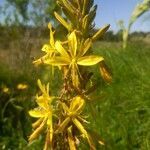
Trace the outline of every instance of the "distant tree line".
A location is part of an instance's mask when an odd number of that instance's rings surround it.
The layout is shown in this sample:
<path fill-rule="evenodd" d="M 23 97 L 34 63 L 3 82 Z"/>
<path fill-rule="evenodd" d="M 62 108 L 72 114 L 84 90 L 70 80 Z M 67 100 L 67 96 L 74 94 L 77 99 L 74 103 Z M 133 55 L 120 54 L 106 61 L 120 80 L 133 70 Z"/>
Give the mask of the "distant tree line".
<path fill-rule="evenodd" d="M 20 24 L 19 29 L 17 25 L 10 25 L 9 27 L 4 25 L 0 24 L 0 39 L 1 47 L 9 47 L 9 44 L 14 41 L 24 39 L 27 33 L 31 40 L 32 39 L 36 39 L 40 38 L 47 39 L 49 38 L 49 29 L 48 31 L 47 27 L 41 26 L 42 27 L 29 26 L 21 25 Z M 109 41 L 113 42 L 121 41 L 122 39 L 122 37 L 121 30 L 116 33 L 115 33 L 112 31 L 107 31 L 104 37 L 99 39 L 99 41 Z M 130 38 L 138 37 L 145 38 L 148 34 L 149 36 L 150 32 L 139 32 L 135 31 L 137 32 L 133 32 L 130 34 Z M 58 39 L 60 38 L 64 38 L 62 36 L 65 31 L 65 29 L 61 26 L 59 25 L 55 28 L 57 28 L 57 32 L 59 32 L 60 33 Z M 96 29 L 92 32 L 96 32 L 98 30 Z M 37 31 L 40 31 L 39 36 L 37 32 Z"/>
<path fill-rule="evenodd" d="M 0 11 L 1 15 L 0 22 L 6 25 L 13 25 L 11 24 L 20 25 L 25 25 L 42 26 L 46 25 L 52 18 L 54 21 L 54 17 L 53 12 L 56 11 L 60 11 L 57 4 L 56 5 L 56 0 L 5 0 L 3 5 L 1 7 Z"/>
<path fill-rule="evenodd" d="M 116 41 L 122 41 L 122 30 L 119 30 L 119 31 L 115 33 L 112 31 L 110 31 L 106 32 L 105 36 L 102 38 L 98 40 L 102 41 L 109 41 L 114 42 L 112 41 L 116 42 L 114 41 L 118 42 Z M 129 38 L 133 39 L 131 38 L 139 37 L 144 38 L 148 36 L 149 34 L 150 36 L 150 32 L 135 31 L 131 33 L 129 37 Z M 95 31 L 93 32 L 96 32 L 96 28 Z"/>
<path fill-rule="evenodd" d="M 54 11 L 56 11 L 61 14 L 61 10 L 56 3 L 56 0 L 5 0 L 5 1 L 4 5 L 0 7 L 0 39 L 1 47 L 8 48 L 11 42 L 16 41 L 17 39 L 18 42 L 25 38 L 26 37 L 31 39 L 32 38 L 36 39 L 41 38 L 45 38 L 43 39 L 49 38 L 49 31 L 47 28 L 47 23 L 51 20 L 54 26 L 54 27 L 58 29 L 56 31 L 60 33 L 58 38 L 62 39 L 64 34 L 63 33 L 67 31 L 59 24 L 57 24 L 54 18 Z M 122 39 L 122 30 L 119 30 L 116 34 L 112 31 L 108 31 L 103 38 L 102 38 L 98 40 L 113 41 L 121 41 Z M 141 37 L 145 37 L 146 35 L 150 33 L 139 32 L 135 32 L 130 35 L 131 38 L 136 36 Z M 94 29 L 93 32 L 97 32 L 97 29 Z"/>

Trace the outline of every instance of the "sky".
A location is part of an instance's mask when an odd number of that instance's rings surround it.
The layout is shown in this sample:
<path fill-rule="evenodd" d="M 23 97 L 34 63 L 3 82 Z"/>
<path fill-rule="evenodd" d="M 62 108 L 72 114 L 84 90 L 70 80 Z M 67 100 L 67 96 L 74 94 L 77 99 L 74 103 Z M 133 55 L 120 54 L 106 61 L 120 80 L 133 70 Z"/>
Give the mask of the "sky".
<path fill-rule="evenodd" d="M 117 31 L 118 31 L 119 27 L 118 28 L 117 23 L 119 20 L 123 20 L 127 27 L 127 24 L 129 20 L 129 18 L 133 10 L 137 3 L 141 1 L 142 0 L 95 0 L 95 4 L 99 5 L 98 6 L 97 13 L 95 20 L 96 28 L 101 27 L 106 24 L 110 24 L 111 26 L 110 30 Z M 146 31 L 150 32 L 150 11 L 147 13 L 146 13 L 137 20 L 133 25 L 131 31 Z M 1 6 L 3 5 L 5 0 L 0 0 L 0 4 Z"/>
<path fill-rule="evenodd" d="M 129 20 L 131 14 L 133 10 L 137 4 L 141 0 L 95 0 L 95 4 L 97 4 L 98 5 L 97 14 L 95 21 L 96 23 L 96 27 L 100 27 L 104 25 L 105 24 L 110 24 L 111 26 L 111 28 L 109 29 L 116 31 L 118 30 L 118 28 L 117 24 L 118 20 L 123 20 L 127 27 L 127 24 Z M 131 31 L 150 31 L 150 11 L 149 11 L 139 18 L 133 25 Z"/>

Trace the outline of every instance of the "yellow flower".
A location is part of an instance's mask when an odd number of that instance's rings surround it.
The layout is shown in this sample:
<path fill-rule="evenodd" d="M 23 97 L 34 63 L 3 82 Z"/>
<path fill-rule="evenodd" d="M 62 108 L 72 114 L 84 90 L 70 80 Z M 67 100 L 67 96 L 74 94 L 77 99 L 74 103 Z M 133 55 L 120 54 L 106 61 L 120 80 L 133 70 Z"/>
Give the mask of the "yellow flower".
<path fill-rule="evenodd" d="M 37 118 L 40 118 L 34 123 L 33 124 L 33 128 L 35 129 L 31 135 L 29 137 L 29 142 L 33 141 L 41 132 L 46 124 L 47 126 L 47 134 L 49 134 L 49 140 L 50 144 L 52 142 L 53 134 L 52 117 L 52 115 L 53 109 L 51 104 L 54 97 L 51 97 L 49 94 L 49 84 L 46 85 L 48 86 L 42 85 L 40 80 L 38 80 L 38 85 L 42 93 L 42 95 L 38 96 L 37 94 L 36 99 L 36 101 L 38 105 L 38 107 L 34 109 L 29 111 L 30 116 Z"/>
<path fill-rule="evenodd" d="M 55 56 L 53 59 L 45 61 L 46 64 L 49 64 L 55 66 L 68 66 L 71 73 L 71 76 L 73 84 L 76 88 L 77 86 L 78 88 L 79 82 L 78 74 L 81 77 L 78 66 L 91 66 L 96 64 L 103 60 L 104 60 L 104 58 L 100 56 L 95 55 L 85 56 L 84 56 L 87 52 L 91 46 L 92 45 L 92 41 L 89 39 L 86 40 L 80 49 L 78 44 L 77 39 L 75 32 L 74 30 L 68 37 L 68 47 L 67 51 L 62 45 L 61 42 L 57 41 L 56 40 L 55 47 L 60 55 L 61 56 Z"/>
<path fill-rule="evenodd" d="M 27 84 L 23 84 L 21 83 L 17 85 L 17 89 L 20 90 L 24 90 L 28 88 L 28 85 Z"/>
<path fill-rule="evenodd" d="M 79 96 L 77 96 L 73 98 L 70 104 L 70 107 L 69 107 L 64 103 L 62 103 L 62 106 L 65 113 L 66 118 L 64 120 L 60 125 L 56 131 L 54 132 L 57 133 L 62 133 L 67 127 L 68 135 L 68 140 L 70 147 L 71 150 L 71 146 L 76 147 L 73 145 L 75 145 L 73 140 L 72 133 L 72 126 L 70 126 L 70 123 L 73 123 L 81 133 L 82 134 L 83 134 L 86 139 L 87 139 L 90 146 L 90 147 L 94 149 L 94 146 L 91 139 L 81 122 L 81 121 L 83 122 L 87 121 L 83 119 L 80 114 L 81 114 L 85 105 L 85 101 Z"/>
<path fill-rule="evenodd" d="M 43 48 L 42 46 L 42 51 L 46 53 L 44 56 L 34 61 L 32 62 L 37 65 L 42 63 L 46 60 L 49 59 L 55 55 L 56 49 L 55 51 L 55 46 L 54 33 L 56 33 L 52 30 L 52 26 L 50 22 L 48 25 L 48 27 L 50 30 L 50 39 L 49 44 L 44 44 Z"/>
<path fill-rule="evenodd" d="M 10 89 L 9 88 L 5 86 L 5 88 L 4 86 L 2 90 L 3 92 L 8 94 L 10 91 Z"/>

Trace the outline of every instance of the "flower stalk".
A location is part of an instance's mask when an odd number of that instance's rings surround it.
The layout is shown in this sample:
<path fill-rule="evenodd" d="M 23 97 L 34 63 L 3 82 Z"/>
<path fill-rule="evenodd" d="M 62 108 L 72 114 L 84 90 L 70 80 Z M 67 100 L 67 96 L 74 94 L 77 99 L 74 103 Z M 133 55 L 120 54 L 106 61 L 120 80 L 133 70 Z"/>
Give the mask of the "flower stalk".
<path fill-rule="evenodd" d="M 129 20 L 128 26 L 127 29 L 124 25 L 124 22 L 123 21 L 119 21 L 118 23 L 122 30 L 122 34 L 123 46 L 124 50 L 127 46 L 127 44 L 128 40 L 130 31 L 132 26 L 140 16 L 141 16 L 146 12 L 150 10 L 150 0 L 143 0 L 142 2 L 137 4 L 132 13 Z"/>
<path fill-rule="evenodd" d="M 39 119 L 32 125 L 34 130 L 32 134 L 29 137 L 29 142 L 31 142 L 36 138 L 43 132 L 46 133 L 46 138 L 45 143 L 44 150 L 53 149 L 67 149 L 74 150 L 78 149 L 80 143 L 84 138 L 89 145 L 90 149 L 95 150 L 96 148 L 94 143 L 91 137 L 86 128 L 89 124 L 87 120 L 86 109 L 88 100 L 92 100 L 92 97 L 88 96 L 91 91 L 93 91 L 89 89 L 96 89 L 96 87 L 91 86 L 87 83 L 93 82 L 91 78 L 93 73 L 89 71 L 91 66 L 99 65 L 102 78 L 107 82 L 110 83 L 112 79 L 111 75 L 109 70 L 104 62 L 104 57 L 97 55 L 93 55 L 91 49 L 94 41 L 103 36 L 108 29 L 109 29 L 110 25 L 103 26 L 97 33 L 93 33 L 94 24 L 93 23 L 96 13 L 97 6 L 93 4 L 93 0 L 57 0 L 58 5 L 62 8 L 63 13 L 66 18 L 62 17 L 61 15 L 56 12 L 54 12 L 55 17 L 61 25 L 65 27 L 68 32 L 64 41 L 60 40 L 56 40 L 54 35 L 55 31 L 51 24 L 49 22 L 48 27 L 50 31 L 50 39 L 49 44 L 45 44 L 42 49 L 46 54 L 32 63 L 37 64 L 43 64 L 52 66 L 54 68 L 59 68 L 59 70 L 62 75 L 63 84 L 62 88 L 57 96 L 53 96 L 49 95 L 49 84 L 43 85 L 39 79 L 38 84 L 42 94 L 36 96 L 36 100 L 38 107 L 34 109 L 29 111 L 29 114 L 34 117 Z M 100 138 L 96 143 L 100 143 Z"/>

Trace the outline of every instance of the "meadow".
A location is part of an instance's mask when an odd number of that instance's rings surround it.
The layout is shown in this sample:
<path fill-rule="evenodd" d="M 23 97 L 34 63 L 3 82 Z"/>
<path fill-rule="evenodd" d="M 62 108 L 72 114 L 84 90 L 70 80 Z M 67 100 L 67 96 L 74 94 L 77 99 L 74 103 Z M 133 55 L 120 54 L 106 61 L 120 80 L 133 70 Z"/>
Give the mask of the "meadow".
<path fill-rule="evenodd" d="M 107 150 L 150 150 L 150 134 L 149 130 L 150 124 L 150 71 L 149 67 L 150 65 L 150 43 L 142 40 L 132 40 L 126 49 L 122 49 L 121 42 L 113 42 L 99 41 L 94 44 L 93 49 L 93 53 L 103 55 L 112 73 L 113 80 L 111 84 L 107 84 L 101 79 L 98 67 L 93 68 L 94 74 L 93 79 L 97 84 L 97 89 L 92 96 L 93 98 L 92 105 L 89 104 L 88 110 L 90 125 L 95 131 L 91 133 L 95 140 L 100 137 L 104 143 L 104 145 L 98 146 L 98 149 Z M 27 139 L 32 130 L 31 128 L 32 118 L 29 118 L 28 111 L 36 105 L 34 101 L 34 96 L 37 91 L 36 80 L 39 78 L 45 81 L 49 81 L 49 78 L 53 78 L 50 83 L 53 94 L 55 93 L 61 78 L 58 74 L 58 70 L 55 71 L 56 76 L 52 77 L 49 67 L 41 66 L 38 68 L 32 64 L 33 58 L 39 56 L 38 53 L 44 41 L 39 41 L 36 47 L 29 49 L 30 45 L 26 47 L 22 46 L 18 51 L 13 45 L 11 50 L 4 47 L 0 49 L 0 149 L 6 150 L 10 149 L 21 150 L 40 149 L 41 145 L 43 145 L 43 138 L 41 136 L 32 143 L 28 145 Z M 23 84 L 27 85 L 26 88 L 18 88 L 18 84 Z M 82 144 L 83 149 L 87 149 L 86 144 Z"/>

